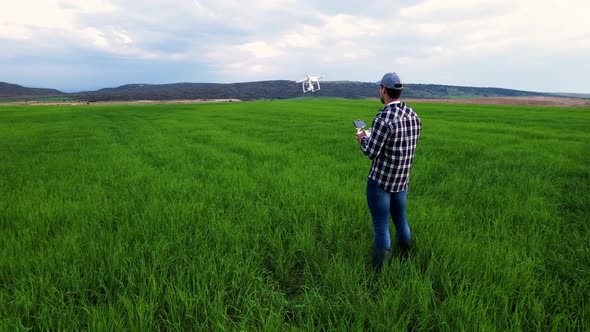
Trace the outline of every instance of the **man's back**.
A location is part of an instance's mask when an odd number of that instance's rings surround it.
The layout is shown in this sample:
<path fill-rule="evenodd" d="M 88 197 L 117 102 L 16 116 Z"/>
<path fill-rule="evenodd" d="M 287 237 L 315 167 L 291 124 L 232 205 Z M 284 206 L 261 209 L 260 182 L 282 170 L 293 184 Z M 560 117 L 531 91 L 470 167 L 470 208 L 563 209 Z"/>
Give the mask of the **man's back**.
<path fill-rule="evenodd" d="M 417 142 L 421 131 L 421 121 L 413 109 L 402 102 L 393 102 L 384 107 L 377 115 L 373 121 L 371 137 L 362 141 L 361 147 L 367 156 L 373 161 L 369 177 L 377 182 L 385 190 L 391 192 L 399 192 L 407 189 L 409 180 L 410 169 L 412 165 Z"/>

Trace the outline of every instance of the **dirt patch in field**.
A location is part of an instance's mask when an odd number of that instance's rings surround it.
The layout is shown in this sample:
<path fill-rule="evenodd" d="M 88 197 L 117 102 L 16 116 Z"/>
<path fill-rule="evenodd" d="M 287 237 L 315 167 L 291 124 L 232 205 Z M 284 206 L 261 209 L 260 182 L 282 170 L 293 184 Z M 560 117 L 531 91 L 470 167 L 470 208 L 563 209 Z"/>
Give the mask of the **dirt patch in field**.
<path fill-rule="evenodd" d="M 40 105 L 70 105 L 74 106 L 79 105 L 109 105 L 142 104 L 181 104 L 204 103 L 236 102 L 242 101 L 238 99 L 187 99 L 185 100 L 145 100 L 123 101 L 74 101 L 52 102 L 33 101 L 21 102 L 13 102 L 4 104 L 0 103 L 0 105 L 33 105 L 31 106 Z"/>
<path fill-rule="evenodd" d="M 454 99 L 408 99 L 405 101 L 420 102 L 445 103 L 458 104 L 469 104 L 504 105 L 518 105 L 541 106 L 575 107 L 590 107 L 590 101 L 589 99 L 557 97 L 487 97 L 485 98 L 476 98 Z"/>

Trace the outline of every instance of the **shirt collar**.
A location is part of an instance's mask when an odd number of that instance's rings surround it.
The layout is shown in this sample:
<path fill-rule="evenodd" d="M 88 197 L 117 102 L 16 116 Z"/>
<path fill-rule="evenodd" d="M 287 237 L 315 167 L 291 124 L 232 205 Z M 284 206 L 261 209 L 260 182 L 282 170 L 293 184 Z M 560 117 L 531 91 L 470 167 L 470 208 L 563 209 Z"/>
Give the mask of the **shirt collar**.
<path fill-rule="evenodd" d="M 394 104 L 398 104 L 402 102 L 398 100 L 397 101 L 393 101 L 387 104 L 386 106 L 387 106 Z"/>

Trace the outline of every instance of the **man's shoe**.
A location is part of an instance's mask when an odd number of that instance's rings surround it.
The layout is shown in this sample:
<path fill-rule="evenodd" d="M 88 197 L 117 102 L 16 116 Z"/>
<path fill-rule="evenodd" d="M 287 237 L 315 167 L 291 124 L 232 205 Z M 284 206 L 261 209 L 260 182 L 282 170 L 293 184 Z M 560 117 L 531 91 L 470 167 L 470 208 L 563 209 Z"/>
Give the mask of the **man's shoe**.
<path fill-rule="evenodd" d="M 406 261 L 409 256 L 412 247 L 412 243 L 411 240 L 406 240 L 408 241 L 400 241 L 399 244 L 399 256 L 401 261 Z"/>
<path fill-rule="evenodd" d="M 384 262 L 389 261 L 391 257 L 391 250 L 387 249 L 379 248 L 373 248 L 372 251 L 372 265 L 376 274 L 380 274 Z"/>

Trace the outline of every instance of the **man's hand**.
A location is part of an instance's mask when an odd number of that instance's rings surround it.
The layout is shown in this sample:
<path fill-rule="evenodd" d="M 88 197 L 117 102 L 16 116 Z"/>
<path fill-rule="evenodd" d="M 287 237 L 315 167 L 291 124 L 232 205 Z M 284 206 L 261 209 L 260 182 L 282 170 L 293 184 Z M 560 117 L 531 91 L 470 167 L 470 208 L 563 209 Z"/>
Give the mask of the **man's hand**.
<path fill-rule="evenodd" d="M 368 136 L 366 131 L 364 130 L 360 131 L 359 133 L 355 134 L 356 138 L 359 143 L 361 142 L 362 137 L 366 137 Z"/>

